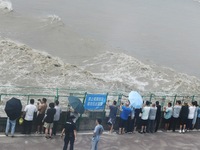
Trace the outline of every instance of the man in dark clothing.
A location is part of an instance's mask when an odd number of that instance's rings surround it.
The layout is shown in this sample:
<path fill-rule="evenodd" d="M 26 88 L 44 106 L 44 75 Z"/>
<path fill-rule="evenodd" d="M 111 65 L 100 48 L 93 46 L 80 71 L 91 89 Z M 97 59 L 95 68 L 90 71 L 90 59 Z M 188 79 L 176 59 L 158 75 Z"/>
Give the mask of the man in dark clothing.
<path fill-rule="evenodd" d="M 77 134 L 76 131 L 76 125 L 73 121 L 74 118 L 77 118 L 74 116 L 70 116 L 66 123 L 65 124 L 61 134 L 61 138 L 65 132 L 64 145 L 63 150 L 67 150 L 68 144 L 70 141 L 70 150 L 73 150 L 74 148 L 74 142 L 76 139 Z"/>
<path fill-rule="evenodd" d="M 161 105 L 159 105 L 159 101 L 156 101 L 156 105 L 157 109 L 155 123 L 155 132 L 157 132 L 157 130 L 158 130 L 161 118 Z"/>
<path fill-rule="evenodd" d="M 180 129 L 179 133 L 185 133 L 186 130 L 186 126 L 189 112 L 189 108 L 187 103 L 184 103 L 184 104 L 181 109 L 180 113 L 179 117 L 180 115 Z"/>

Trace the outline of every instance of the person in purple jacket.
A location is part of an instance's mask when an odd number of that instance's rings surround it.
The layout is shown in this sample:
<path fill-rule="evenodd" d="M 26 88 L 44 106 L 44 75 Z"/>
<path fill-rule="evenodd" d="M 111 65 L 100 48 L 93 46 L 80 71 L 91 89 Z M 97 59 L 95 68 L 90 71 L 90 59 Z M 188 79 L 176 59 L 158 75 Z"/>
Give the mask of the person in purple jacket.
<path fill-rule="evenodd" d="M 120 106 L 121 113 L 120 116 L 119 131 L 119 134 L 123 134 L 124 132 L 125 127 L 128 119 L 128 117 L 131 113 L 132 111 L 130 107 L 129 106 L 130 102 L 128 100 L 125 104 L 125 106 L 123 105 Z"/>

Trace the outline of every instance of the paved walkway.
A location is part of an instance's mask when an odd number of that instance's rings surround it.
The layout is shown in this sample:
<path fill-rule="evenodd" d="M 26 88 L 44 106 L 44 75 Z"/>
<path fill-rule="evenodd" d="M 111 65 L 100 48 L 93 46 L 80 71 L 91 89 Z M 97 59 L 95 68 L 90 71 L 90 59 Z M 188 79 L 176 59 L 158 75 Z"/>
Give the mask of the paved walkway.
<path fill-rule="evenodd" d="M 119 135 L 115 133 L 109 135 L 106 131 L 102 136 L 101 140 L 99 144 L 99 150 L 200 150 L 200 132 L 191 132 L 183 134 L 176 133 L 170 132 L 160 132 L 153 134 L 139 134 L 139 133 Z M 62 150 L 63 144 L 63 139 L 60 138 L 60 136 L 57 136 L 52 139 L 47 139 L 42 135 L 36 135 L 34 134 L 30 136 L 26 135 L 16 134 L 14 138 L 9 137 L 11 136 L 6 137 L 3 133 L 0 133 L 0 150 Z M 78 138 L 75 144 L 75 150 L 90 150 L 92 131 L 90 132 L 84 132 L 86 133 L 78 132 Z"/>

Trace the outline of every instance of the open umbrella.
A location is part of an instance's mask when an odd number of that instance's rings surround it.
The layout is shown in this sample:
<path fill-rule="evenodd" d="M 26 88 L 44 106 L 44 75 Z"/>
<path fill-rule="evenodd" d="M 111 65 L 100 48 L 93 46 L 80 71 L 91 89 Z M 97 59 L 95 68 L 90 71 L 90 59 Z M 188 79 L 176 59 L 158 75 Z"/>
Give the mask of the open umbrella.
<path fill-rule="evenodd" d="M 12 98 L 6 102 L 5 111 L 7 115 L 10 119 L 10 120 L 14 120 L 20 117 L 21 115 L 22 105 L 20 100 L 16 98 L 12 97 L 14 98 Z"/>
<path fill-rule="evenodd" d="M 68 97 L 69 103 L 75 111 L 81 114 L 85 113 L 84 112 L 84 107 L 80 99 L 74 96 L 70 96 Z"/>
<path fill-rule="evenodd" d="M 134 91 L 132 91 L 129 93 L 129 97 L 128 98 L 130 102 L 130 104 L 133 108 L 138 109 L 142 108 L 143 100 L 141 96 L 138 92 Z"/>

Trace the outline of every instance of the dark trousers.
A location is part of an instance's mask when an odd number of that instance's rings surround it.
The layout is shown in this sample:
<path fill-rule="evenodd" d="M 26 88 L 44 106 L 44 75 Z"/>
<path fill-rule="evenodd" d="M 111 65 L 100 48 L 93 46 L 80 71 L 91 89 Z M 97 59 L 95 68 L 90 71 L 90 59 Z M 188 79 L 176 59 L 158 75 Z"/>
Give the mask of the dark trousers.
<path fill-rule="evenodd" d="M 131 119 L 131 116 L 129 116 L 127 122 L 126 131 L 129 132 L 133 132 L 134 124 L 134 119 Z"/>
<path fill-rule="evenodd" d="M 148 120 L 147 132 L 153 133 L 155 130 L 154 131 L 155 124 L 155 120 Z"/>
<path fill-rule="evenodd" d="M 26 134 L 31 134 L 32 126 L 32 122 L 34 121 L 30 121 L 24 120 L 24 128 L 23 133 Z"/>
<path fill-rule="evenodd" d="M 57 129 L 58 121 L 54 121 L 53 124 L 52 134 L 55 135 L 56 135 Z"/>
<path fill-rule="evenodd" d="M 198 131 L 200 128 L 200 118 L 197 117 L 196 128 Z"/>
<path fill-rule="evenodd" d="M 179 120 L 181 119 L 172 117 L 172 128 L 173 132 L 175 132 L 177 125 L 178 123 L 179 125 Z"/>
<path fill-rule="evenodd" d="M 187 119 L 187 125 L 186 123 L 187 129 L 192 130 L 192 123 L 193 119 Z"/>
<path fill-rule="evenodd" d="M 140 128 L 141 124 L 141 118 L 139 116 L 140 112 L 141 114 L 141 109 L 135 109 L 135 115 L 134 120 L 134 124 L 137 129 Z"/>
<path fill-rule="evenodd" d="M 155 123 L 155 131 L 156 133 L 158 129 L 160 124 L 161 117 L 160 116 L 156 118 Z"/>
<path fill-rule="evenodd" d="M 64 145 L 63 150 L 67 150 L 67 148 L 70 141 L 70 150 L 73 150 L 74 148 L 74 142 L 75 138 L 73 137 L 65 136 L 64 143 Z"/>

